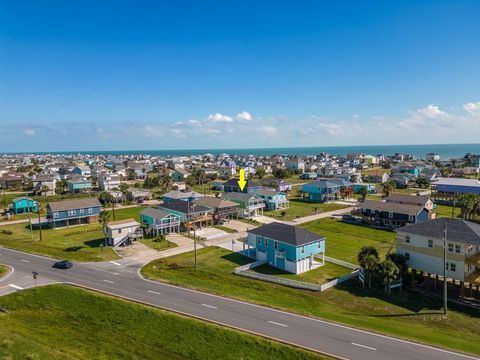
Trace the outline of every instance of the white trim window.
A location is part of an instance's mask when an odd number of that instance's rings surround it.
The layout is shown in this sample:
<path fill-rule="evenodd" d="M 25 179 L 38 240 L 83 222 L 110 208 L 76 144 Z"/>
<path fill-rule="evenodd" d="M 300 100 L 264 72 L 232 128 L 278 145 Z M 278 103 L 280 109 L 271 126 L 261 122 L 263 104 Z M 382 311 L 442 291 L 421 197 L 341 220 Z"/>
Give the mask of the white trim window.
<path fill-rule="evenodd" d="M 389 211 L 388 216 L 390 219 L 393 218 L 393 212 L 390 212 Z"/>
<path fill-rule="evenodd" d="M 450 271 L 455 272 L 456 272 L 456 264 L 454 263 L 450 263 Z"/>
<path fill-rule="evenodd" d="M 410 253 L 406 252 L 404 254 L 406 260 L 409 261 L 410 259 Z"/>
<path fill-rule="evenodd" d="M 68 216 L 72 216 L 76 215 L 76 210 L 68 210 Z"/>
<path fill-rule="evenodd" d="M 268 240 L 266 237 L 264 240 L 264 247 L 268 248 Z"/>
<path fill-rule="evenodd" d="M 58 212 L 54 212 L 53 215 L 53 216 L 55 219 L 59 218 L 59 213 Z"/>
<path fill-rule="evenodd" d="M 453 254 L 454 248 L 454 244 L 450 243 L 448 243 L 448 252 L 452 252 Z"/>
<path fill-rule="evenodd" d="M 405 236 L 405 241 L 406 243 L 410 243 L 410 236 L 408 235 Z"/>
<path fill-rule="evenodd" d="M 88 208 L 88 213 L 91 214 L 93 213 L 93 208 Z"/>
<path fill-rule="evenodd" d="M 301 249 L 301 254 L 305 254 L 305 246 L 302 246 Z"/>
<path fill-rule="evenodd" d="M 274 249 L 277 250 L 278 250 L 278 241 L 274 241 Z"/>
<path fill-rule="evenodd" d="M 461 246 L 458 244 L 456 244 L 455 247 L 455 252 L 457 253 L 461 253 Z"/>
<path fill-rule="evenodd" d="M 428 244 L 427 244 L 429 248 L 433 248 L 433 240 L 429 239 L 428 242 Z"/>
<path fill-rule="evenodd" d="M 79 211 L 81 215 L 82 214 L 84 213 L 84 209 L 80 209 Z"/>
<path fill-rule="evenodd" d="M 414 215 L 409 215 L 409 219 L 408 217 L 409 221 L 413 222 L 415 219 Z"/>

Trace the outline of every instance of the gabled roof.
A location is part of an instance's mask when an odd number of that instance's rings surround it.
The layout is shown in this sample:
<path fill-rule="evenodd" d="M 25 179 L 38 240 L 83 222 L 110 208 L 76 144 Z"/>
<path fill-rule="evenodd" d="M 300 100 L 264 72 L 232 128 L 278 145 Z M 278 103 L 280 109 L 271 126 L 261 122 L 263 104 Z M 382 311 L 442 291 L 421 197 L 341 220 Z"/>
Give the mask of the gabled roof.
<path fill-rule="evenodd" d="M 80 199 L 65 200 L 56 202 L 49 202 L 47 206 L 53 211 L 58 211 L 78 209 L 85 208 L 97 207 L 101 207 L 100 201 L 96 198 L 84 198 Z"/>
<path fill-rule="evenodd" d="M 148 207 L 141 211 L 140 215 L 145 215 L 156 219 L 160 219 L 164 218 L 170 214 L 167 211 L 155 208 Z"/>
<path fill-rule="evenodd" d="M 431 199 L 427 196 L 419 195 L 411 195 L 403 194 L 393 193 L 384 199 L 388 202 L 395 203 L 413 204 L 416 205 L 424 205 Z"/>
<path fill-rule="evenodd" d="M 388 202 L 368 200 L 364 200 L 361 204 L 361 208 L 379 211 L 396 213 L 399 214 L 404 214 L 416 216 L 419 213 L 425 208 L 424 205 L 407 204 L 403 204 Z"/>
<path fill-rule="evenodd" d="M 349 182 L 339 178 L 333 178 L 329 179 L 319 179 L 311 183 L 306 184 L 305 186 L 317 187 L 322 188 L 332 188 L 342 186 L 346 186 L 351 185 L 353 184 Z"/>
<path fill-rule="evenodd" d="M 20 196 L 22 197 L 19 197 L 12 199 L 12 203 L 15 203 L 23 200 L 27 200 L 32 202 L 36 202 L 36 201 L 32 199 L 25 196 Z"/>
<path fill-rule="evenodd" d="M 242 201 L 248 201 L 252 198 L 258 198 L 259 200 L 263 200 L 254 194 L 249 193 L 233 192 L 228 192 L 230 193 L 225 193 L 222 195 L 222 199 Z"/>
<path fill-rule="evenodd" d="M 227 200 L 220 198 L 213 197 L 209 196 L 206 196 L 195 201 L 195 203 L 196 203 L 203 206 L 214 208 L 237 207 L 238 205 L 237 203 Z"/>
<path fill-rule="evenodd" d="M 324 240 L 325 237 L 311 232 L 307 230 L 290 225 L 285 224 L 276 222 L 275 222 L 247 231 L 253 234 L 270 238 L 278 241 L 296 246 L 300 246 L 320 240 Z"/>
<path fill-rule="evenodd" d="M 180 199 L 193 198 L 195 199 L 203 197 L 203 195 L 193 191 L 188 192 L 184 192 L 177 190 L 173 190 L 169 192 L 162 195 L 164 196 L 161 197 L 167 197 L 173 199 Z"/>
<path fill-rule="evenodd" d="M 159 205 L 160 208 L 172 210 L 188 214 L 188 213 L 209 211 L 210 209 L 204 206 L 196 204 L 192 202 L 172 199 L 171 202 Z"/>
<path fill-rule="evenodd" d="M 223 185 L 226 186 L 230 186 L 239 187 L 238 183 L 239 179 L 240 178 L 232 178 L 224 183 Z M 247 179 L 247 182 L 245 186 L 246 188 L 250 187 L 254 187 L 261 186 L 250 179 Z"/>
<path fill-rule="evenodd" d="M 414 234 L 437 239 L 442 239 L 444 236 L 444 229 L 446 223 L 447 231 L 447 240 L 461 243 L 480 244 L 480 225 L 475 223 L 459 219 L 443 218 L 438 218 L 436 219 L 399 228 L 395 231 L 410 234 Z"/>

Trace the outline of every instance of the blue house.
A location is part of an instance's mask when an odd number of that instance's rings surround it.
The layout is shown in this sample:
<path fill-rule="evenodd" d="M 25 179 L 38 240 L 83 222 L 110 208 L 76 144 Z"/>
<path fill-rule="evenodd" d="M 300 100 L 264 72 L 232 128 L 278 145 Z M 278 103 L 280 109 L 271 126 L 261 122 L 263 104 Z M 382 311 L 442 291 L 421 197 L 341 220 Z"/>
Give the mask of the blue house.
<path fill-rule="evenodd" d="M 237 178 L 233 178 L 222 184 L 224 185 L 223 186 L 224 190 L 225 193 L 232 192 L 255 193 L 253 192 L 263 189 L 263 186 L 256 183 L 250 179 L 248 179 L 246 184 L 243 190 L 240 190 L 240 187 L 238 183 L 239 179 Z"/>
<path fill-rule="evenodd" d="M 71 180 L 67 181 L 68 190 L 71 194 L 75 194 L 83 192 L 87 192 L 92 189 L 92 183 L 87 180 L 83 180 L 79 179 L 81 180 Z"/>
<path fill-rule="evenodd" d="M 98 216 L 101 210 L 101 204 L 97 198 L 86 198 L 82 199 L 67 200 L 55 202 L 51 202 L 47 204 L 47 221 L 52 228 L 66 227 L 74 225 L 91 224 L 98 222 Z"/>
<path fill-rule="evenodd" d="M 325 237 L 313 233 L 304 229 L 281 223 L 274 222 L 248 231 L 247 240 L 248 250 L 248 254 L 260 261 L 264 261 L 270 265 L 290 273 L 299 274 L 310 270 L 324 264 L 325 248 Z M 321 262 L 316 261 L 315 257 L 321 255 Z"/>
<path fill-rule="evenodd" d="M 171 233 L 180 231 L 180 216 L 176 215 L 177 214 L 167 212 L 166 210 L 162 210 L 154 208 L 147 208 L 142 210 L 140 214 L 140 220 L 142 224 L 146 226 L 145 232 L 146 234 L 155 235 Z"/>
<path fill-rule="evenodd" d="M 323 202 L 334 201 L 342 196 L 341 191 L 348 188 L 351 188 L 353 184 L 349 182 L 342 179 L 331 178 L 327 179 L 320 179 L 311 183 L 303 185 L 302 188 L 303 200 L 311 202 Z"/>
<path fill-rule="evenodd" d="M 234 161 L 230 159 L 226 159 L 224 162 L 224 165 L 225 167 L 236 168 L 236 164 L 235 161 Z"/>
<path fill-rule="evenodd" d="M 355 183 L 353 186 L 354 192 L 355 194 L 359 194 L 362 188 L 366 188 L 368 194 L 374 193 L 376 189 L 375 185 L 374 184 L 362 183 Z"/>
<path fill-rule="evenodd" d="M 17 214 L 32 212 L 37 212 L 38 210 L 38 205 L 37 201 L 27 197 L 17 197 L 12 200 L 12 204 L 11 208 L 14 213 Z"/>
<path fill-rule="evenodd" d="M 270 210 L 278 210 L 285 209 L 289 208 L 289 202 L 287 199 L 287 195 L 283 192 L 276 191 L 272 190 L 258 190 L 253 193 L 263 199 L 267 209 Z"/>

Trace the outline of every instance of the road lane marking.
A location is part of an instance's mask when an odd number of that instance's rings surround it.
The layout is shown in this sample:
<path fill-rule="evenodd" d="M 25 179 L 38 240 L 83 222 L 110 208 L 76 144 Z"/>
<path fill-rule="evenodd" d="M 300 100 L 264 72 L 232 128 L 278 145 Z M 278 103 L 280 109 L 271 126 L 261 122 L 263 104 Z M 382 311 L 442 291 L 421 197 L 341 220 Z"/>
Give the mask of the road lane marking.
<path fill-rule="evenodd" d="M 121 264 L 117 262 L 113 261 L 111 261 L 109 262 L 115 265 L 120 266 L 121 266 Z"/>
<path fill-rule="evenodd" d="M 270 323 L 275 325 L 284 327 L 288 327 L 289 326 L 281 323 L 280 323 L 272 321 L 267 321 Z"/>
<path fill-rule="evenodd" d="M 354 342 L 350 343 L 355 346 L 361 347 L 364 348 L 375 351 L 378 349 L 372 347 L 356 343 L 352 343 Z"/>
<path fill-rule="evenodd" d="M 205 307 L 211 308 L 214 309 L 218 309 L 218 307 L 206 304 L 202 304 L 204 303 L 200 304 Z"/>
<path fill-rule="evenodd" d="M 109 280 L 105 280 L 105 279 L 102 281 L 113 284 L 114 282 Z"/>
<path fill-rule="evenodd" d="M 161 295 L 161 293 L 151 290 L 147 290 L 147 292 L 158 295 Z"/>
<path fill-rule="evenodd" d="M 22 290 L 25 289 L 21 287 L 14 284 L 9 284 L 9 286 L 17 290 Z"/>
<path fill-rule="evenodd" d="M 29 263 L 30 261 L 23 259 L 21 259 L 22 262 Z"/>

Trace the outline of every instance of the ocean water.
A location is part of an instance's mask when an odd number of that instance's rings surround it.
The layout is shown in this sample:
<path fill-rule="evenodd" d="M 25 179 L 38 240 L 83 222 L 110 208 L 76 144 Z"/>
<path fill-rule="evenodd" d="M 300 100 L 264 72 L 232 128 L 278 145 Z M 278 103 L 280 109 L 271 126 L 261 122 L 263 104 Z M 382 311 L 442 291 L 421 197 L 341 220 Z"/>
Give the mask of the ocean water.
<path fill-rule="evenodd" d="M 302 147 L 249 148 L 241 149 L 200 149 L 168 150 L 146 150 L 102 151 L 73 151 L 51 152 L 36 152 L 28 154 L 71 154 L 112 155 L 129 155 L 148 154 L 154 156 L 178 156 L 201 155 L 209 153 L 214 155 L 225 153 L 232 155 L 257 155 L 261 156 L 276 155 L 314 155 L 325 152 L 335 155 L 343 155 L 353 153 L 362 153 L 374 155 L 382 154 L 385 155 L 392 155 L 396 153 L 412 154 L 418 159 L 424 159 L 426 154 L 432 152 L 440 155 L 442 159 L 462 158 L 466 153 L 480 154 L 480 144 L 430 144 L 428 145 L 378 145 L 356 146 L 336 146 Z"/>

